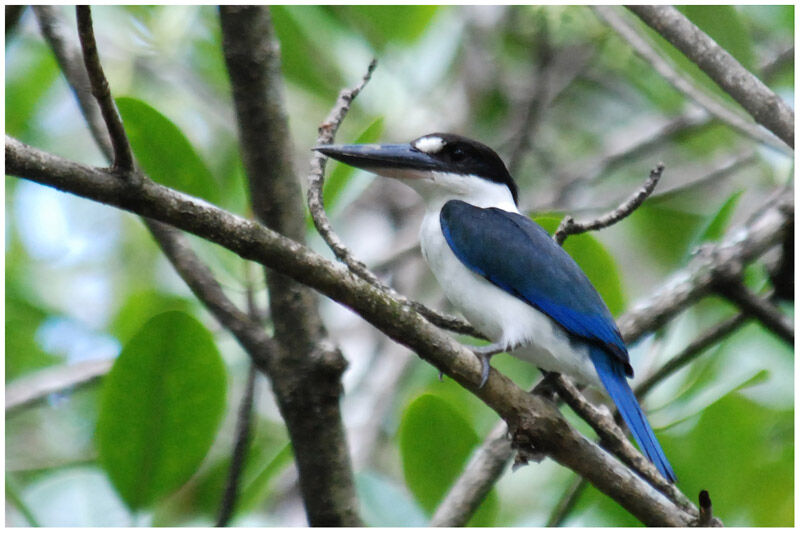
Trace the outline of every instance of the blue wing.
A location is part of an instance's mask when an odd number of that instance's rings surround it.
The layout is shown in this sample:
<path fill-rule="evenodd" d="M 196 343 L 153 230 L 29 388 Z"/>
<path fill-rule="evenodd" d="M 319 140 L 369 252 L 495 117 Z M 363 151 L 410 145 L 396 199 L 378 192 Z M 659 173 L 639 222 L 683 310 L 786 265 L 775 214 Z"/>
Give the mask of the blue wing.
<path fill-rule="evenodd" d="M 547 315 L 573 336 L 589 344 L 589 356 L 603 384 L 644 453 L 654 464 L 665 478 L 674 483 L 676 477 L 626 379 L 633 374 L 626 348 L 609 310 L 589 280 L 572 258 L 550 238 L 546 231 L 527 217 L 494 208 L 479 208 L 459 200 L 451 200 L 442 207 L 440 222 L 444 236 L 457 258 L 470 269 L 502 289 L 526 302 Z"/>
<path fill-rule="evenodd" d="M 607 307 L 585 274 L 569 255 L 551 239 L 545 230 L 527 217 L 494 208 L 479 208 L 458 200 L 450 200 L 441 210 L 440 223 L 445 238 L 458 259 L 473 271 L 509 293 L 521 299 L 547 315 L 572 335 L 590 343 L 603 346 L 623 364 L 626 374 L 633 375 L 626 348 L 616 325 Z"/>

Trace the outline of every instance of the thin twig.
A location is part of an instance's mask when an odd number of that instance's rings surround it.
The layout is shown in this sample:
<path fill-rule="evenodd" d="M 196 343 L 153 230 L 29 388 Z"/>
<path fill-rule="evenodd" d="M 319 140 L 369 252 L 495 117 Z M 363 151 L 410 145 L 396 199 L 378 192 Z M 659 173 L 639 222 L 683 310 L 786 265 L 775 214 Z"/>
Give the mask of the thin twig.
<path fill-rule="evenodd" d="M 738 306 L 746 314 L 758 320 L 764 326 L 793 347 L 794 343 L 794 331 L 792 321 L 767 299 L 760 297 L 752 292 L 738 279 L 719 283 L 718 293 Z"/>
<path fill-rule="evenodd" d="M 629 25 L 614 7 L 602 6 L 594 6 L 595 12 L 624 39 L 631 45 L 638 55 L 646 61 L 667 81 L 682 93 L 699 104 L 711 114 L 745 135 L 760 142 L 768 145 L 784 153 L 789 153 L 784 144 L 772 135 L 765 132 L 741 115 L 718 101 L 679 73 L 664 59 L 654 49 L 636 30 Z"/>
<path fill-rule="evenodd" d="M 108 128 L 114 153 L 113 168 L 120 170 L 133 177 L 134 163 L 132 151 L 120 116 L 110 92 L 109 86 L 100 62 L 92 24 L 91 8 L 85 5 L 76 7 L 79 37 L 83 51 L 84 61 L 91 85 L 92 92 L 100 106 L 103 117 Z"/>
<path fill-rule="evenodd" d="M 557 527 L 562 526 L 564 522 L 577 503 L 580 496 L 587 485 L 586 479 L 579 476 L 574 476 L 571 484 L 563 494 L 556 506 L 553 510 L 546 523 L 546 527 Z"/>
<path fill-rule="evenodd" d="M 793 44 L 788 46 L 760 66 L 761 77 L 765 82 L 769 82 L 785 66 L 794 64 L 794 58 L 795 48 Z"/>
<path fill-rule="evenodd" d="M 701 176 L 694 178 L 689 178 L 686 182 L 674 184 L 672 187 L 663 188 L 650 196 L 651 200 L 657 199 L 662 199 L 719 181 L 728 177 L 746 166 L 754 163 L 759 160 L 756 150 L 751 149 L 747 149 L 713 165 L 715 166 L 710 169 L 705 169 Z"/>
<path fill-rule="evenodd" d="M 653 6 L 640 5 L 627 7 L 692 61 L 722 89 L 735 100 L 760 124 L 776 135 L 790 147 L 794 147 L 794 112 L 784 101 L 755 76 L 746 69 L 729 53 L 676 9 L 669 5 Z"/>
<path fill-rule="evenodd" d="M 250 361 L 244 393 L 239 406 L 235 434 L 235 442 L 225 487 L 216 524 L 215 527 L 223 527 L 227 526 L 234 513 L 239 491 L 240 480 L 244 467 L 247 455 L 247 451 L 250 440 L 253 411 L 255 380 L 257 373 L 255 365 Z"/>
<path fill-rule="evenodd" d="M 418 312 L 433 324 L 445 329 L 485 340 L 485 336 L 463 320 L 437 312 L 418 302 L 413 301 L 400 294 L 383 282 L 362 262 L 356 259 L 333 229 L 324 207 L 323 189 L 324 183 L 324 170 L 327 157 L 320 152 L 315 152 L 311 160 L 311 168 L 308 178 L 307 202 L 313 222 L 320 235 L 339 260 L 346 265 L 351 272 Z M 317 146 L 331 144 L 354 99 L 369 81 L 378 61 L 373 59 L 361 81 L 354 88 L 341 91 L 336 103 L 318 131 Z"/>
<path fill-rule="evenodd" d="M 628 216 L 643 203 L 654 190 L 660 179 L 664 169 L 664 163 L 660 163 L 651 171 L 648 178 L 640 189 L 614 210 L 591 221 L 579 223 L 569 216 L 564 217 L 553 237 L 560 246 L 569 235 L 574 235 L 593 230 L 605 228 L 618 222 Z"/>
<path fill-rule="evenodd" d="M 51 394 L 55 394 L 67 389 L 71 389 L 85 385 L 105 375 L 111 369 L 114 359 L 102 359 L 82 361 L 72 364 L 49 367 L 7 383 L 5 391 L 5 410 L 7 414 L 14 410 L 41 400 Z"/>

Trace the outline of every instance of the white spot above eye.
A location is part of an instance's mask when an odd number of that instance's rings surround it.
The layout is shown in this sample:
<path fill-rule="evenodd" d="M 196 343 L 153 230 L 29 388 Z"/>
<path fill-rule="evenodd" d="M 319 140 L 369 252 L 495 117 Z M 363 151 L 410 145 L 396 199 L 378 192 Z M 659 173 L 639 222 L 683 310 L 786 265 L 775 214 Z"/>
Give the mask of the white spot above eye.
<path fill-rule="evenodd" d="M 441 151 L 444 147 L 446 143 L 441 137 L 435 136 L 427 136 L 416 140 L 413 144 L 414 148 L 422 152 L 429 154 L 435 154 Z"/>

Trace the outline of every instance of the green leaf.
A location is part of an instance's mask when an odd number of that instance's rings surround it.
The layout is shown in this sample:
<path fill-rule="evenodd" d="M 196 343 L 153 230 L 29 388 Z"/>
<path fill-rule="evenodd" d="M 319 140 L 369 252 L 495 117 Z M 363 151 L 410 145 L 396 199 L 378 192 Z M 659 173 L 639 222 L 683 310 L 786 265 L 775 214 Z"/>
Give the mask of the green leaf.
<path fill-rule="evenodd" d="M 695 244 L 700 244 L 706 242 L 719 240 L 723 236 L 740 198 L 744 191 L 742 190 L 733 193 L 709 219 L 707 225 L 701 230 Z"/>
<path fill-rule="evenodd" d="M 728 52 L 747 69 L 753 71 L 755 66 L 754 62 L 753 45 L 750 33 L 741 18 L 735 7 L 728 5 L 685 5 L 677 7 L 686 17 L 707 34 L 720 46 Z"/>
<path fill-rule="evenodd" d="M 429 26 L 439 6 L 433 5 L 379 5 L 354 5 L 333 7 L 334 12 L 338 14 L 348 26 L 356 28 L 368 40 L 375 50 L 381 51 L 390 43 L 408 44 L 418 40 Z"/>
<path fill-rule="evenodd" d="M 219 184 L 188 140 L 176 125 L 165 116 L 145 102 L 131 97 L 118 97 L 116 101 L 137 162 L 150 177 L 161 184 L 204 199 L 213 203 L 219 202 Z"/>
<path fill-rule="evenodd" d="M 16 53 L 6 57 L 5 110 L 5 127 L 7 133 L 24 141 L 30 139 L 32 135 L 31 130 L 36 128 L 39 121 L 35 120 L 36 109 L 42 104 L 45 95 L 59 75 L 58 66 L 52 54 L 42 42 L 29 42 L 24 46 L 17 47 Z"/>
<path fill-rule="evenodd" d="M 612 314 L 616 316 L 625 309 L 625 301 L 618 269 L 612 256 L 597 239 L 588 233 L 571 236 L 566 240 L 563 247 L 582 269 L 602 297 Z M 538 217 L 533 219 L 552 235 L 560 223 L 560 219 L 553 217 Z"/>
<path fill-rule="evenodd" d="M 742 23 L 738 13 L 732 6 L 716 5 L 684 6 L 680 8 L 686 16 L 690 20 L 736 58 L 746 68 L 752 71 L 754 60 L 751 37 L 746 27 Z M 643 26 L 656 44 L 683 72 L 709 91 L 725 99 L 733 106 L 739 105 L 695 64 L 681 52 L 648 26 Z"/>
<path fill-rule="evenodd" d="M 10 292 L 5 295 L 5 380 L 9 382 L 22 375 L 61 362 L 62 359 L 47 352 L 41 348 L 34 338 L 41 323 L 49 316 L 47 312 Z"/>
<path fill-rule="evenodd" d="M 165 294 L 152 289 L 147 289 L 131 293 L 120 308 L 108 331 L 124 344 L 142 327 L 145 322 L 158 314 L 168 311 L 178 311 L 189 312 L 192 306 L 191 302 L 181 297 Z"/>
<path fill-rule="evenodd" d="M 252 467 L 252 470 L 256 472 L 254 476 L 247 476 L 243 483 L 241 494 L 237 506 L 237 514 L 251 510 L 257 507 L 266 497 L 272 481 L 279 474 L 292 464 L 293 457 L 293 449 L 290 443 L 286 443 L 273 455 L 261 463 L 259 468 Z M 253 447 L 259 445 L 254 442 Z"/>
<path fill-rule="evenodd" d="M 276 34 L 281 45 L 281 66 L 283 74 L 290 80 L 317 95 L 335 95 L 343 85 L 342 76 L 334 66 L 336 62 L 331 47 L 331 42 L 323 40 L 326 36 L 332 38 L 336 34 L 330 30 L 339 29 L 334 19 L 319 6 L 284 6 L 276 5 L 269 8 Z"/>
<path fill-rule="evenodd" d="M 96 435 L 99 460 L 121 497 L 132 510 L 144 509 L 179 488 L 194 474 L 211 446 L 225 409 L 226 377 L 224 365 L 210 333 L 195 319 L 184 313 L 172 311 L 155 316 L 127 343 L 104 382 Z"/>
<path fill-rule="evenodd" d="M 632 213 L 628 219 L 633 229 L 638 233 L 647 253 L 653 256 L 663 271 L 667 272 L 676 265 L 684 263 L 687 253 L 704 220 L 701 215 L 679 209 L 679 201 L 653 199 L 640 207 Z"/>
<path fill-rule="evenodd" d="M 470 454 L 479 441 L 477 433 L 455 407 L 445 400 L 430 394 L 423 394 L 410 403 L 403 415 L 399 429 L 400 450 L 406 483 L 418 502 L 426 512 L 432 513 L 465 466 Z M 497 500 L 488 497 L 480 507 L 488 507 L 475 513 L 477 519 L 483 524 L 492 520 L 496 510 Z"/>

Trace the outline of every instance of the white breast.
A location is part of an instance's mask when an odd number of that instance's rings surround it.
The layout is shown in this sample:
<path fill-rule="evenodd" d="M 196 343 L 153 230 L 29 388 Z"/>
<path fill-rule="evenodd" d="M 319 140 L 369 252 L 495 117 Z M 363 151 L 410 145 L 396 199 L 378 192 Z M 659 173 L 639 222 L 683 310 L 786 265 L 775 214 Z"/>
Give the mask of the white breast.
<path fill-rule="evenodd" d="M 543 369 L 563 373 L 574 377 L 583 383 L 602 387 L 588 355 L 588 349 L 579 343 L 572 342 L 564 331 L 548 317 L 525 302 L 507 293 L 471 271 L 454 255 L 441 230 L 438 210 L 429 210 L 424 217 L 420 231 L 421 249 L 426 260 L 448 299 L 467 319 L 474 327 L 483 333 L 493 342 L 501 342 L 508 345 L 525 345 L 512 353 L 515 357 L 532 363 Z"/>

